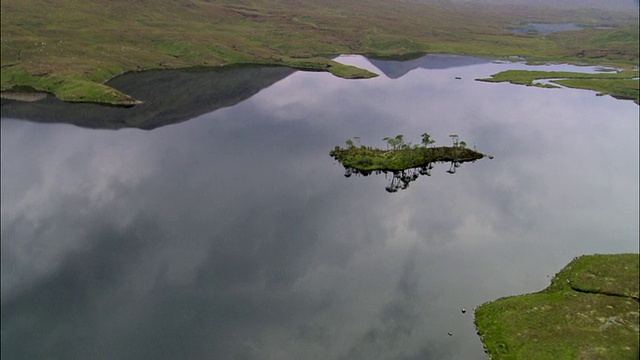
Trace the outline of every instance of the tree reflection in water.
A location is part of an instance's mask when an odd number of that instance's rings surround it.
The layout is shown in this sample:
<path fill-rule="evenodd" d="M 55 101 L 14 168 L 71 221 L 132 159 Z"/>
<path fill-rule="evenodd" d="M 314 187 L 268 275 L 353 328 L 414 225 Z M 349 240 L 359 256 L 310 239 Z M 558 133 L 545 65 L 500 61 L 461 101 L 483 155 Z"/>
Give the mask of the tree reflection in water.
<path fill-rule="evenodd" d="M 393 174 L 390 183 L 384 188 L 391 193 L 408 188 L 411 182 L 415 181 L 422 175 L 430 176 L 435 162 L 450 162 L 451 165 L 447 173 L 454 174 L 462 162 L 474 162 L 485 157 L 492 160 L 493 156 L 480 153 L 475 149 L 468 149 L 465 141 L 460 141 L 457 133 L 449 136 L 452 140 L 454 146 L 429 147 L 435 142 L 428 133 L 422 133 L 421 145 L 411 145 L 411 142 L 405 142 L 402 134 L 393 138 L 389 137 L 382 139 L 387 142 L 387 150 L 363 145 L 360 142 L 360 137 L 353 137 L 358 143 L 358 148 L 350 138 L 346 142 L 347 148 L 336 147 L 330 151 L 330 155 L 345 167 L 345 177 L 351 177 L 353 174 L 367 176 L 373 173 Z"/>
<path fill-rule="evenodd" d="M 365 171 L 350 167 L 345 167 L 345 171 L 344 176 L 348 178 L 353 175 L 360 176 L 368 176 L 372 174 L 384 174 L 386 175 L 391 172 L 392 176 L 389 182 L 385 188 L 386 191 L 390 193 L 394 193 L 408 188 L 411 182 L 416 181 L 421 176 L 431 176 L 431 172 L 434 167 L 434 163 L 428 163 L 427 165 L 419 167 L 411 168 L 399 171 L 387 171 L 383 170 Z M 463 161 L 451 161 L 449 170 L 445 171 L 451 175 L 456 173 L 456 169 L 460 167 Z M 474 160 L 470 162 L 476 162 Z"/>

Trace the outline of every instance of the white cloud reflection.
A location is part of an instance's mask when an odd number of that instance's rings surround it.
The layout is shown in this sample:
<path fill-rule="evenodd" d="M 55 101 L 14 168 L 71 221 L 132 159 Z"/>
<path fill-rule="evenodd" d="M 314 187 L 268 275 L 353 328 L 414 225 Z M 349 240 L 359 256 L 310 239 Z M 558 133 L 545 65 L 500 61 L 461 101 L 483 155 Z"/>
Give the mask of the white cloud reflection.
<path fill-rule="evenodd" d="M 113 358 L 307 358 L 482 359 L 484 355 L 469 314 L 459 312 L 499 296 L 534 291 L 546 286 L 548 278 L 576 255 L 585 253 L 638 251 L 638 107 L 634 104 L 575 90 L 551 90 L 473 82 L 507 66 L 489 63 L 449 69 L 418 69 L 401 78 L 347 81 L 316 73 L 295 73 L 242 103 L 184 123 L 151 131 L 91 131 L 63 125 L 45 125 L 2 119 L 2 355 L 58 358 L 107 356 Z M 329 150 L 356 134 L 368 145 L 383 146 L 381 138 L 401 133 L 414 143 L 425 130 L 444 146 L 452 132 L 496 158 L 463 165 L 454 176 L 445 173 L 447 164 L 436 165 L 432 178 L 421 177 L 403 192 L 386 194 L 384 176 L 343 178 L 341 167 L 328 156 Z"/>

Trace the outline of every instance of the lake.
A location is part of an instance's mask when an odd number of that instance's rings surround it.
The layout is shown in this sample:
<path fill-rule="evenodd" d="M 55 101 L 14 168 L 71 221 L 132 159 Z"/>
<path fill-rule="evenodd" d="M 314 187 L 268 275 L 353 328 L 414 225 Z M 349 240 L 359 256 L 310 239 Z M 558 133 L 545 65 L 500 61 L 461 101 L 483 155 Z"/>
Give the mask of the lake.
<path fill-rule="evenodd" d="M 545 289 L 553 275 L 576 256 L 584 254 L 638 252 L 639 105 L 584 90 L 539 88 L 474 81 L 506 69 L 597 70 L 566 65 L 531 66 L 455 56 L 431 55 L 412 63 L 370 61 L 360 56 L 341 56 L 338 61 L 365 67 L 382 75 L 375 79 L 343 80 L 326 73 L 298 72 L 282 68 L 240 68 L 219 72 L 208 71 L 129 74 L 112 82 L 146 104 L 128 109 L 62 103 L 51 98 L 27 104 L 3 100 L 1 128 L 1 354 L 3 359 L 485 359 L 473 322 L 473 307 L 500 297 Z M 450 145 L 450 133 L 494 158 L 464 164 L 453 174 L 447 174 L 448 164 L 437 164 L 429 177 L 424 175 L 396 194 L 385 191 L 390 175 L 344 176 L 344 168 L 328 155 L 331 149 L 358 135 L 363 144 L 384 148 L 383 137 L 403 134 L 406 141 L 418 143 L 422 133 L 429 132 L 438 145 Z"/>
<path fill-rule="evenodd" d="M 523 33 L 544 35 L 555 32 L 574 31 L 583 29 L 584 28 L 573 23 L 528 23 L 524 28 L 520 29 L 514 29 L 513 31 L 517 33 Z"/>

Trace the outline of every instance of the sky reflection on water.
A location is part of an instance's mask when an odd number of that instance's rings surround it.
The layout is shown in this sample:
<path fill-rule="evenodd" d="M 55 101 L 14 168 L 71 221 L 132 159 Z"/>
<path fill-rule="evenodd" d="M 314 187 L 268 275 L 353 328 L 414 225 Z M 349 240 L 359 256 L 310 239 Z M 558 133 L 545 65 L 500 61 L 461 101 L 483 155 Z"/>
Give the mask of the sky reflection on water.
<path fill-rule="evenodd" d="M 501 296 L 542 290 L 549 278 L 575 256 L 587 253 L 638 252 L 638 105 L 580 90 L 530 88 L 473 81 L 507 68 L 526 68 L 524 64 L 485 63 L 446 69 L 415 69 L 394 80 L 383 75 L 371 80 L 346 81 L 321 73 L 294 73 L 242 103 L 149 132 L 132 129 L 109 131 L 4 119 L 1 124 L 2 312 L 2 358 L 57 358 L 324 359 L 484 359 L 482 347 L 473 327 L 473 311 L 460 312 Z M 383 146 L 382 137 L 400 134 L 417 143 L 425 130 L 443 146 L 451 133 L 495 158 L 464 165 L 452 176 L 442 164 L 400 193 L 387 194 L 384 176 L 344 178 L 342 166 L 331 159 L 328 151 L 355 135 L 371 146 Z M 341 61 L 364 64 L 362 57 L 343 57 Z"/>

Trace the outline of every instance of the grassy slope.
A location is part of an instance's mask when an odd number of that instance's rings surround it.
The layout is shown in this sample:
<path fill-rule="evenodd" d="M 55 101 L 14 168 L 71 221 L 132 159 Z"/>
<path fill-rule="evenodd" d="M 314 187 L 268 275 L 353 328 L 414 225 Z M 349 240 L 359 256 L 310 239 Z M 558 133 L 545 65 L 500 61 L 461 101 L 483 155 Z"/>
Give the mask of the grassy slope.
<path fill-rule="evenodd" d="M 494 360 L 511 359 L 637 359 L 639 346 L 639 289 L 639 254 L 634 254 L 583 256 L 575 259 L 557 274 L 548 288 L 538 293 L 504 298 L 480 306 L 476 311 L 475 318 L 476 326 L 489 355 Z"/>
<path fill-rule="evenodd" d="M 1 0 L 2 90 L 31 88 L 51 92 L 63 100 L 133 103 L 135 99 L 101 84 L 122 72 L 147 69 L 221 65 L 235 63 L 277 64 L 303 69 L 327 71 L 343 77 L 369 77 L 371 73 L 338 64 L 321 56 L 344 53 L 357 53 L 382 56 L 432 52 L 442 52 L 496 57 L 519 55 L 530 59 L 592 62 L 630 66 L 638 64 L 637 14 L 612 13 L 601 11 L 561 11 L 551 12 L 513 7 L 487 8 L 477 6 L 431 5 L 398 0 L 329 0 L 321 3 L 310 0 L 207 1 L 203 0 L 131 0 L 95 1 Z M 517 27 L 529 21 L 573 21 L 590 26 L 609 25 L 616 29 L 593 29 L 544 37 L 512 34 L 507 28 Z"/>

